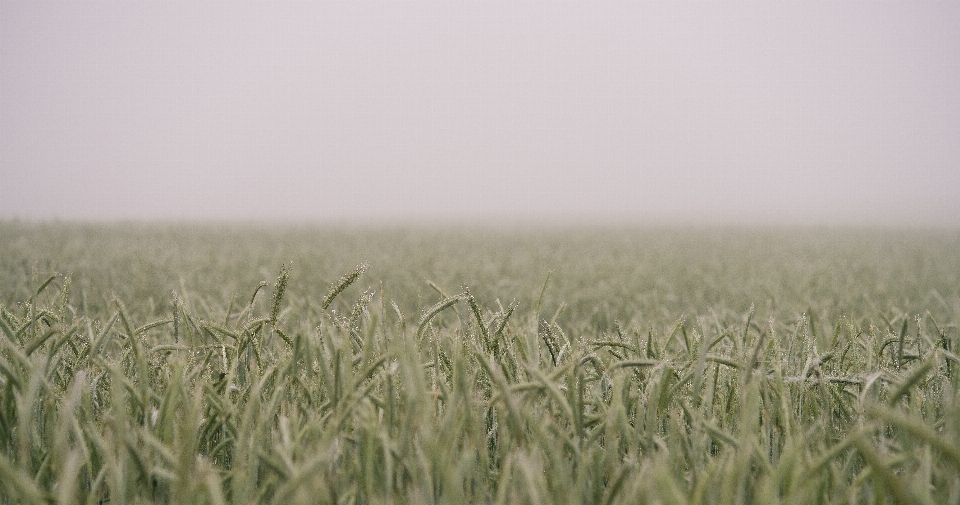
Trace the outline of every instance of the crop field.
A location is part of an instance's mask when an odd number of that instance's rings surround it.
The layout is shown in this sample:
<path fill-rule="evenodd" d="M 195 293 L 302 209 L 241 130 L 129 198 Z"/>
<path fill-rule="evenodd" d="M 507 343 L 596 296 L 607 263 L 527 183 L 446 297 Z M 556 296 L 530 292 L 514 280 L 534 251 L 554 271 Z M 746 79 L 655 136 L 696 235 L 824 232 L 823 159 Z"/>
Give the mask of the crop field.
<path fill-rule="evenodd" d="M 408 228 L 364 227 L 39 224 L 0 221 L 0 503 L 517 504 L 960 503 L 960 331 L 960 232 L 956 230 L 760 228 Z"/>

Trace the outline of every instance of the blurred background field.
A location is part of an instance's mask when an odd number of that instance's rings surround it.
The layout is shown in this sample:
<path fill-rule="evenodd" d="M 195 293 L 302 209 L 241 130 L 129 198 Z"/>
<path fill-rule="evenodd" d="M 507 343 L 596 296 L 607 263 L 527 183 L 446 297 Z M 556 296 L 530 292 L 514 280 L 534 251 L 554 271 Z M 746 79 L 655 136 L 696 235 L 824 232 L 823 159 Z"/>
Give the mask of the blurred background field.
<path fill-rule="evenodd" d="M 805 313 L 813 319 L 814 331 L 829 332 L 840 317 L 883 325 L 884 318 L 930 313 L 939 321 L 955 321 L 960 313 L 960 232 L 949 230 L 790 228 L 647 228 L 573 229 L 375 228 L 230 226 L 17 224 L 0 224 L 0 301 L 10 306 L 29 297 L 36 284 L 52 274 L 72 275 L 71 304 L 90 317 L 110 318 L 113 298 L 120 298 L 139 319 L 169 315 L 174 292 L 205 317 L 221 318 L 232 298 L 248 298 L 261 280 L 273 281 L 283 263 L 290 267 L 288 295 L 292 320 L 311 309 L 334 281 L 361 263 L 370 267 L 353 289 L 358 293 L 366 288 L 378 290 L 412 319 L 442 297 L 427 281 L 452 296 L 468 286 L 477 298 L 492 306 L 498 299 L 504 306 L 515 299 L 525 311 L 534 309 L 543 290 L 541 311 L 572 331 L 599 335 L 618 322 L 626 328 L 671 325 L 682 315 L 739 319 L 754 305 L 757 319 L 795 320 Z"/>

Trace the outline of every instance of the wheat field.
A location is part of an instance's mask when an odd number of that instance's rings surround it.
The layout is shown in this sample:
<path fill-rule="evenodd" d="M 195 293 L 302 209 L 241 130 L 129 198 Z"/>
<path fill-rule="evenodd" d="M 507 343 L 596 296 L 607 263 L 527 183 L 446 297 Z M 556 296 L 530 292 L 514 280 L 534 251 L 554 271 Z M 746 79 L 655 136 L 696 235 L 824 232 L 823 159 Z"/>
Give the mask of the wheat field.
<path fill-rule="evenodd" d="M 1 222 L 0 244 L 0 501 L 7 503 L 184 503 L 517 504 L 960 503 L 960 358 L 955 347 L 960 319 L 960 233 L 955 230 L 772 228 L 482 228 L 93 224 Z"/>

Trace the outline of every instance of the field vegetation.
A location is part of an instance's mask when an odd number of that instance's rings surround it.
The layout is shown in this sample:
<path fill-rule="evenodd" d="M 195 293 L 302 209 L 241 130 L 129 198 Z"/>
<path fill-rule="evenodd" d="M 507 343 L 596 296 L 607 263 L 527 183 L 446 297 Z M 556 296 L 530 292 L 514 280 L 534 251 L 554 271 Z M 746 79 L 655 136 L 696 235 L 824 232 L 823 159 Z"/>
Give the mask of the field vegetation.
<path fill-rule="evenodd" d="M 368 503 L 399 504 L 498 503 L 509 504 L 960 503 L 960 361 L 955 343 L 960 321 L 960 233 L 953 230 L 825 229 L 473 229 L 51 224 L 0 223 L 0 503 Z"/>

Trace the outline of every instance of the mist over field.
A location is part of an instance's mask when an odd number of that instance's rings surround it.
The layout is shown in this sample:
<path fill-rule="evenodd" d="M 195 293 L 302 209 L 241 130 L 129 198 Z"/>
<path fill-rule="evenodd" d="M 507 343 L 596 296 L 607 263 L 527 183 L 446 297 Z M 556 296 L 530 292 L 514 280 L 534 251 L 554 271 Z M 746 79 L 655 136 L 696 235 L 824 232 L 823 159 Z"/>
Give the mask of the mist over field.
<path fill-rule="evenodd" d="M 960 3 L 922 0 L 838 1 L 588 2 L 584 1 L 408 2 L 182 2 L 0 1 L 0 218 L 38 220 L 272 221 L 366 223 L 436 222 L 790 224 L 957 226 L 960 213 L 960 51 Z"/>
<path fill-rule="evenodd" d="M 0 503 L 271 504 L 883 504 L 960 503 L 960 269 L 960 2 L 923 0 L 509 1 L 0 1 Z"/>

